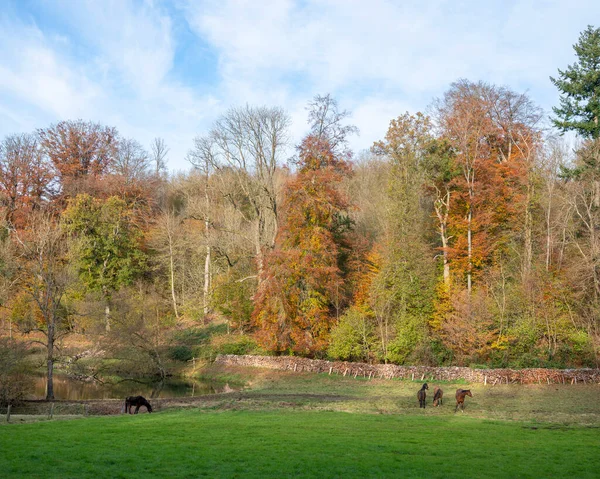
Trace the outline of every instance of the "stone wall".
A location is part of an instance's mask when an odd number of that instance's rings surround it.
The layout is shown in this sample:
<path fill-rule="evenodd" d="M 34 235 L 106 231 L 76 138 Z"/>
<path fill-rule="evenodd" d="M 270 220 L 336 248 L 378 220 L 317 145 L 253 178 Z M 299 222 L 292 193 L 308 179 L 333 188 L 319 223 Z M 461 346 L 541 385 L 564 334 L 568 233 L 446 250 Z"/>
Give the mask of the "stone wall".
<path fill-rule="evenodd" d="M 389 379 L 396 378 L 418 380 L 465 380 L 470 383 L 499 384 L 518 383 L 522 384 L 551 383 L 574 384 L 581 383 L 600 383 L 600 369 L 545 369 L 541 368 L 523 369 L 474 369 L 463 367 L 400 366 L 389 364 L 372 364 L 336 361 L 317 360 L 295 357 L 252 356 L 220 355 L 214 361 L 219 364 L 238 366 L 255 367 L 300 372 L 308 372 L 338 374 L 346 376 Z"/>

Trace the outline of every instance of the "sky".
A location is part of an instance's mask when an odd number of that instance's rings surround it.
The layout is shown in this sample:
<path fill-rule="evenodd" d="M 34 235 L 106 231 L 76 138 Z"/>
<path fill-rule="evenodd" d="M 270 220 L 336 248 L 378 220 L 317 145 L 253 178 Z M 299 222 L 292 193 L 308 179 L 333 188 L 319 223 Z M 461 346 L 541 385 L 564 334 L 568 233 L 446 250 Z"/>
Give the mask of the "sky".
<path fill-rule="evenodd" d="M 549 113 L 560 97 L 549 78 L 576 61 L 572 46 L 589 23 L 600 27 L 600 0 L 470 0 L 51 0 L 0 0 L 0 138 L 13 133 L 31 132 L 62 120 L 84 119 L 116 127 L 123 137 L 135 139 L 148 148 L 153 138 L 162 137 L 170 149 L 167 164 L 173 173 L 191 168 L 185 157 L 195 137 L 206 134 L 215 120 L 233 106 L 282 106 L 292 118 L 291 137 L 297 143 L 307 131 L 307 103 L 317 94 L 332 94 L 342 109 L 352 112 L 348 121 L 359 127 L 360 135 L 351 139 L 350 145 L 357 154 L 384 136 L 390 120 L 406 112 L 423 111 L 457 79 L 481 80 L 525 93 Z"/>

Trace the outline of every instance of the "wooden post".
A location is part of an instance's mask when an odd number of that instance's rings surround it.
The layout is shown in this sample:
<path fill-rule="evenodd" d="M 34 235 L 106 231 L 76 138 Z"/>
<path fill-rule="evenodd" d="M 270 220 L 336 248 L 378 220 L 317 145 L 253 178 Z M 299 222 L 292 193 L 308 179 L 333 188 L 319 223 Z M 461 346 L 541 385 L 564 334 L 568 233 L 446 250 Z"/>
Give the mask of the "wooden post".
<path fill-rule="evenodd" d="M 487 385 L 487 376 L 488 375 L 484 376 L 484 385 Z"/>
<path fill-rule="evenodd" d="M 55 403 L 51 403 L 49 413 L 49 418 L 51 419 L 53 418 L 54 404 Z"/>
<path fill-rule="evenodd" d="M 11 404 L 8 404 L 6 420 L 7 424 L 8 423 L 10 422 L 11 410 Z"/>
<path fill-rule="evenodd" d="M 329 371 L 329 375 L 331 375 L 333 368 L 334 367 L 330 367 Z"/>
<path fill-rule="evenodd" d="M 414 381 L 414 373 L 413 371 L 411 380 Z"/>

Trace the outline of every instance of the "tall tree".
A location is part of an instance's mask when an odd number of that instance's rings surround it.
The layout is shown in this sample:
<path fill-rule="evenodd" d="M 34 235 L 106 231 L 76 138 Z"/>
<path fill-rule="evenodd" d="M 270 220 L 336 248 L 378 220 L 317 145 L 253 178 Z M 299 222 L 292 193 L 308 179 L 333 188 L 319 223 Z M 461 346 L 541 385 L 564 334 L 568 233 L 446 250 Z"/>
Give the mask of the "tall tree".
<path fill-rule="evenodd" d="M 262 281 L 264 266 L 264 254 L 273 248 L 278 227 L 278 192 L 277 179 L 278 169 L 287 151 L 289 116 L 281 108 L 247 107 L 232 109 L 216 121 L 208 137 L 200 137 L 195 140 L 195 146 L 188 158 L 193 165 L 205 170 L 207 160 L 213 170 L 220 173 L 230 172 L 229 178 L 234 180 L 233 186 L 242 194 L 242 202 L 237 193 L 226 192 L 225 196 L 235 207 L 244 220 L 253 225 L 254 233 L 253 238 L 254 254 L 258 271 L 258 282 Z M 230 190 L 233 184 L 224 185 L 224 190 Z"/>
<path fill-rule="evenodd" d="M 307 107 L 308 113 L 308 121 L 310 128 L 310 134 L 316 138 L 327 141 L 332 149 L 337 154 L 347 154 L 348 135 L 358 134 L 359 130 L 355 125 L 349 124 L 345 124 L 344 120 L 350 116 L 350 112 L 346 110 L 340 111 L 336 100 L 329 94 L 324 95 L 316 95 Z"/>
<path fill-rule="evenodd" d="M 257 291 L 253 316 L 259 342 L 268 350 L 279 353 L 292 351 L 304 355 L 313 355 L 321 353 L 327 348 L 329 332 L 336 318 L 336 306 L 343 291 L 343 282 L 347 256 L 346 237 L 350 227 L 350 222 L 347 216 L 348 201 L 339 190 L 339 185 L 343 177 L 351 172 L 347 158 L 336 155 L 328 141 L 309 135 L 299 147 L 298 174 L 286 186 L 284 194 L 283 219 L 274 251 L 268 256 L 264 282 Z"/>
<path fill-rule="evenodd" d="M 600 137 L 600 126 L 599 122 L 600 112 L 600 29 L 589 26 L 580 35 L 578 42 L 573 47 L 577 56 L 577 62 L 568 66 L 566 70 L 558 70 L 558 78 L 549 77 L 561 94 L 559 107 L 552 107 L 556 116 L 553 120 L 554 125 L 563 132 L 570 131 L 575 131 L 584 138 L 591 138 L 596 139 Z"/>
<path fill-rule="evenodd" d="M 426 182 L 424 162 L 433 139 L 433 126 L 429 118 L 419 113 L 414 116 L 407 113 L 391 121 L 385 139 L 375 144 L 372 150 L 389 158 L 391 165 L 387 188 L 389 199 L 387 216 L 388 228 L 384 243 L 383 265 L 379 274 L 373 281 L 372 293 L 373 309 L 387 315 L 396 335 L 387 349 L 386 360 L 404 361 L 419 343 L 423 342 L 434 292 L 435 278 L 434 252 L 430 232 L 432 211 L 430 202 L 425 198 L 424 186 Z"/>
<path fill-rule="evenodd" d="M 19 227 L 24 225 L 27 221 L 27 216 L 35 210 L 39 210 L 45 202 L 49 201 L 53 191 L 53 181 L 54 177 L 51 167 L 45 159 L 35 136 L 29 134 L 9 135 L 0 144 L 0 201 L 5 210 L 4 217 L 6 221 Z"/>
<path fill-rule="evenodd" d="M 167 156 L 169 149 L 163 139 L 159 137 L 155 137 L 151 144 L 150 159 L 154 166 L 156 175 L 159 176 L 164 173 L 167 169 Z"/>
<path fill-rule="evenodd" d="M 24 289 L 34 302 L 39 313 L 33 316 L 37 319 L 26 326 L 26 331 L 37 331 L 42 333 L 46 339 L 43 343 L 46 349 L 47 390 L 46 400 L 54 400 L 53 379 L 54 366 L 56 359 L 58 341 L 67 332 L 65 310 L 62 302 L 67 288 L 72 281 L 69 271 L 67 253 L 67 238 L 61 225 L 53 218 L 45 213 L 39 212 L 30 216 L 30 223 L 24 231 L 12 231 L 22 266 L 22 275 L 20 281 Z"/>
<path fill-rule="evenodd" d="M 47 128 L 38 130 L 38 134 L 41 146 L 50 159 L 58 173 L 63 195 L 73 197 L 80 192 L 94 191 L 94 182 L 102 175 L 108 171 L 118 150 L 118 135 L 115 128 L 108 127 L 95 123 L 78 120 L 76 121 L 62 121 Z"/>
<path fill-rule="evenodd" d="M 132 212 L 124 201 L 116 197 L 111 197 L 104 201 L 92 198 L 88 195 L 80 195 L 70 201 L 63 215 L 67 230 L 76 238 L 74 254 L 80 278 L 89 290 L 100 292 L 105 303 L 105 329 L 110 331 L 110 307 L 111 293 L 123 286 L 129 285 L 143 273 L 146 260 L 145 255 L 141 248 L 141 232 L 134 222 Z"/>
<path fill-rule="evenodd" d="M 126 185 L 137 180 L 146 180 L 149 175 L 151 168 L 149 156 L 140 143 L 132 139 L 121 139 L 118 144 L 113 161 L 111 166 L 111 170 L 124 178 Z"/>

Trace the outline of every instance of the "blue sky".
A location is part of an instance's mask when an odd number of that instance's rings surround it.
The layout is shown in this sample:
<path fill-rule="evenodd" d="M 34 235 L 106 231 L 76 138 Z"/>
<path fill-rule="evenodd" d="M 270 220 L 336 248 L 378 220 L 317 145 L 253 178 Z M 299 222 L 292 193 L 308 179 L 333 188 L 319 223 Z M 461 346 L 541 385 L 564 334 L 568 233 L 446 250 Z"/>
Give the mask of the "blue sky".
<path fill-rule="evenodd" d="M 589 23 L 600 27 L 600 0 L 545 1 L 341 0 L 63 0 L 0 0 L 0 135 L 31 131 L 64 119 L 87 119 L 117 127 L 123 136 L 135 138 L 147 147 L 155 136 L 163 137 L 170 148 L 169 167 L 173 172 L 190 168 L 184 158 L 195 136 L 205 134 L 214 120 L 232 106 L 251 105 L 283 106 L 292 117 L 292 136 L 297 142 L 306 131 L 306 103 L 316 94 L 332 93 L 342 108 L 353 111 L 351 120 L 362 133 L 351 141 L 353 149 L 358 152 L 384 136 L 389 121 L 406 111 L 422 111 L 456 79 L 482 80 L 527 92 L 534 101 L 548 111 L 558 102 L 558 94 L 548 78 L 575 61 L 572 46 Z"/>

